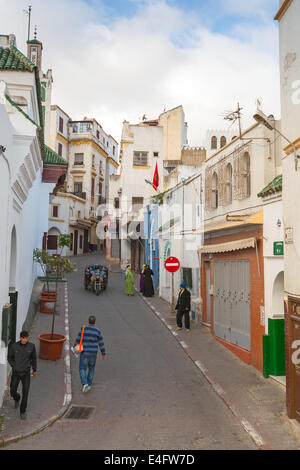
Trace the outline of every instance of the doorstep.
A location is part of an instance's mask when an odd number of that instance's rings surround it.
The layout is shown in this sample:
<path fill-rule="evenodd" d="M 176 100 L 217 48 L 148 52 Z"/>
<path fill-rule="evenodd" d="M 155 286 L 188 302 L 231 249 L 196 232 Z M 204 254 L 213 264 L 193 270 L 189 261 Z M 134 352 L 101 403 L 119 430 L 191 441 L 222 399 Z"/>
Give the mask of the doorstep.
<path fill-rule="evenodd" d="M 286 376 L 274 376 L 270 375 L 269 377 L 273 379 L 275 381 L 279 383 L 283 386 L 286 387 Z"/>

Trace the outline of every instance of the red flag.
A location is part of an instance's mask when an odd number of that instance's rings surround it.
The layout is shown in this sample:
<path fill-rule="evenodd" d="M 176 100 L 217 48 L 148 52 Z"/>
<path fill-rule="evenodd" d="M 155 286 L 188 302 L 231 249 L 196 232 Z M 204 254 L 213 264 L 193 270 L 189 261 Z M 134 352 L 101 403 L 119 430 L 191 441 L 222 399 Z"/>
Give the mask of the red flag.
<path fill-rule="evenodd" d="M 159 180 L 158 167 L 156 162 L 156 167 L 153 180 L 153 187 L 157 192 L 157 189 L 159 185 Z"/>

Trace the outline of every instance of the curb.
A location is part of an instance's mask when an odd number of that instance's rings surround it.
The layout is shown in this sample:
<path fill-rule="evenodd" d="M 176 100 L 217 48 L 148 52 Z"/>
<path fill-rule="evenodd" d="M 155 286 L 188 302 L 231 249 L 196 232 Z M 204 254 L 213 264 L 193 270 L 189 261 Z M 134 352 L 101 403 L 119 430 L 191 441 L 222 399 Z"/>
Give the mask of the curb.
<path fill-rule="evenodd" d="M 216 394 L 220 397 L 227 407 L 239 422 L 244 429 L 249 435 L 256 445 L 258 446 L 258 450 L 271 450 L 266 444 L 263 438 L 247 420 L 236 410 L 235 406 L 231 403 L 222 387 L 217 383 L 208 375 L 208 371 L 200 361 L 195 361 L 190 355 L 187 350 L 188 346 L 182 341 L 178 338 L 178 334 L 174 331 L 172 331 L 172 334 L 177 341 L 188 356 L 201 372 L 206 380 L 210 385 Z M 161 321 L 170 332 L 172 328 L 162 316 L 149 301 L 144 298 L 135 286 L 135 290 L 144 302 Z"/>
<path fill-rule="evenodd" d="M 71 404 L 72 400 L 71 377 L 70 357 L 69 338 L 69 324 L 68 301 L 68 284 L 66 281 L 64 294 L 65 298 L 65 335 L 67 339 L 64 345 L 64 363 L 65 367 L 64 374 L 65 391 L 63 404 L 57 415 L 55 415 L 39 424 L 35 426 L 28 432 L 5 438 L 0 439 L 0 448 L 19 441 L 26 438 L 30 437 L 36 434 L 41 432 L 53 424 L 65 414 L 68 410 Z"/>

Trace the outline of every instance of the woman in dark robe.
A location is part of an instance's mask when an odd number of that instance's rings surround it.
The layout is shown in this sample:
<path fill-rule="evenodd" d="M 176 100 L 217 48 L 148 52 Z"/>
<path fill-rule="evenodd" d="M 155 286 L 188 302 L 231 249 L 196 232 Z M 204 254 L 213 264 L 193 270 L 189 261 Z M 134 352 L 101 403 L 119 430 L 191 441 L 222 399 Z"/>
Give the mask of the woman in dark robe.
<path fill-rule="evenodd" d="M 144 291 L 144 273 L 145 267 L 146 265 L 144 264 L 140 272 L 140 292 L 143 293 Z"/>
<path fill-rule="evenodd" d="M 153 272 L 150 268 L 148 264 L 147 264 L 144 271 L 144 288 L 143 295 L 146 297 L 153 297 L 154 295 L 154 290 L 152 278 L 153 274 Z"/>

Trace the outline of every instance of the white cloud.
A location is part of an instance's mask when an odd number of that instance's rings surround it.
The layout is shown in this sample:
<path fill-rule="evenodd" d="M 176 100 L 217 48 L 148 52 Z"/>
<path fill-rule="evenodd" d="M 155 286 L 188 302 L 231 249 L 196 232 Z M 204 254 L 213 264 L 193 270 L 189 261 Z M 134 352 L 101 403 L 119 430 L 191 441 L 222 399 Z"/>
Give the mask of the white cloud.
<path fill-rule="evenodd" d="M 33 12 L 32 25 L 38 24 L 38 37 L 44 43 L 43 69 L 52 68 L 54 76 L 54 101 L 75 119 L 87 116 L 94 117 L 118 140 L 120 136 L 123 118 L 135 122 L 145 113 L 150 118 L 156 118 L 165 107 L 170 108 L 183 104 L 190 129 L 189 140 L 192 145 L 201 144 L 207 128 L 227 127 L 220 115 L 224 110 L 233 109 L 240 102 L 249 118 L 254 110 L 255 98 L 262 97 L 266 113 L 279 114 L 279 75 L 277 60 L 277 32 L 271 21 L 260 27 L 247 26 L 246 31 L 237 25 L 232 37 L 212 33 L 201 25 L 201 19 L 167 5 L 162 1 L 142 3 L 133 19 L 119 18 L 109 25 L 101 21 L 101 14 L 105 15 L 105 8 L 96 11 L 79 0 L 32 0 Z M 0 10 L 6 14 L 0 18 L 0 34 L 15 33 L 21 50 L 26 37 L 26 19 L 22 12 L 27 6 L 28 0 L 0 0 Z"/>

